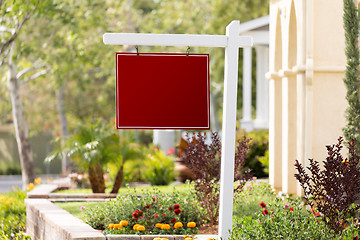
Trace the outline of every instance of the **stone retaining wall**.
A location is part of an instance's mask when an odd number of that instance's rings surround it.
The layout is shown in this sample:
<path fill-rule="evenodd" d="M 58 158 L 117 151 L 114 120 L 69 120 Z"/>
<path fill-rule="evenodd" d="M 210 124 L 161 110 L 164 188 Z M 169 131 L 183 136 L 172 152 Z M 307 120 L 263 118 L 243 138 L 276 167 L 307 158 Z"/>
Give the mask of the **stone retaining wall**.
<path fill-rule="evenodd" d="M 88 240 L 105 240 L 106 238 L 103 234 L 89 226 L 79 219 L 73 216 L 69 213 L 45 199 L 26 199 L 25 202 L 26 207 L 27 223 L 26 227 L 27 231 L 27 234 L 31 236 L 33 240 L 58 240 L 65 239 Z"/>
<path fill-rule="evenodd" d="M 117 195 L 103 194 L 62 194 L 50 193 L 56 189 L 56 187 L 52 185 L 40 185 L 30 192 L 28 194 L 28 199 L 25 200 L 27 220 L 26 227 L 27 234 L 34 240 L 85 240 L 152 240 L 156 237 L 166 238 L 170 240 L 180 240 L 185 238 L 181 235 L 168 235 L 164 236 L 146 235 L 105 235 L 90 226 L 61 208 L 53 204 L 52 201 L 105 201 L 116 196 Z M 219 239 L 214 235 L 197 235 L 195 240 L 205 240 L 209 238 Z"/>

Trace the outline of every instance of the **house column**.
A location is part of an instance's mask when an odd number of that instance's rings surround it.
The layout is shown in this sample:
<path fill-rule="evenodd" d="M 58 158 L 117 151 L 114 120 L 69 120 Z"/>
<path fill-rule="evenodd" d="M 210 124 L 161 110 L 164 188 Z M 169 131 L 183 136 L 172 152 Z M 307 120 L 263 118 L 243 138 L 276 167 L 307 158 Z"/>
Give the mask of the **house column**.
<path fill-rule="evenodd" d="M 269 70 L 269 46 L 259 46 L 261 45 L 255 47 L 256 51 L 256 57 L 257 55 L 256 62 L 256 118 L 254 122 L 254 129 L 268 129 L 269 125 L 269 83 L 265 76 L 265 75 Z"/>
<path fill-rule="evenodd" d="M 160 150 L 161 150 L 166 153 L 170 148 L 174 148 L 175 142 L 175 131 L 173 130 L 154 130 L 153 135 L 153 142 L 154 144 L 159 146 Z"/>
<path fill-rule="evenodd" d="M 253 127 L 251 113 L 251 108 L 252 100 L 251 102 L 252 94 L 251 84 L 252 78 L 252 48 L 243 48 L 243 117 L 241 120 L 241 127 L 245 129 L 248 132 L 253 130 Z"/>

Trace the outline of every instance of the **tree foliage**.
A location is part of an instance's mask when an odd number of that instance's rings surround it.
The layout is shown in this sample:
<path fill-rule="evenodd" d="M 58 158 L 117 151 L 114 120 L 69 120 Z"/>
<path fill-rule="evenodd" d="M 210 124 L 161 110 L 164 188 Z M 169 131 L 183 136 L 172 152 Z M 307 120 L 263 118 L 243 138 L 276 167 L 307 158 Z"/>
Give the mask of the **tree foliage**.
<path fill-rule="evenodd" d="M 357 150 L 360 151 L 360 86 L 359 73 L 360 75 L 359 64 L 360 59 L 359 50 L 359 39 L 358 41 L 359 33 L 359 18 L 354 1 L 352 0 L 344 0 L 344 13 L 343 17 L 345 33 L 345 43 L 346 45 L 345 52 L 347 60 L 344 82 L 347 88 L 347 93 L 346 98 L 349 105 L 346 111 L 347 124 L 343 131 L 345 136 L 348 141 L 354 140 Z"/>

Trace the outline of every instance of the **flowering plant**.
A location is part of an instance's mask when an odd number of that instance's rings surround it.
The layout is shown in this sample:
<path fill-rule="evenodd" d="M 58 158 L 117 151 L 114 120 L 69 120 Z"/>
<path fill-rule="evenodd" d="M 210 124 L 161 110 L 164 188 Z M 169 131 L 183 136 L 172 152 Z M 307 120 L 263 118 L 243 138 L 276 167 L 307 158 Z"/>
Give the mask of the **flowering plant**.
<path fill-rule="evenodd" d="M 276 198 L 275 204 L 266 204 L 264 201 L 259 203 L 259 209 L 256 218 L 244 217 L 236 219 L 233 228 L 230 240 L 246 239 L 250 240 L 257 239 L 317 239 L 321 240 L 330 239 L 356 239 L 358 232 L 357 234 L 356 224 L 353 224 L 343 231 L 343 235 L 334 235 L 334 231 L 325 225 L 321 220 L 321 216 L 317 211 L 304 209 L 300 198 L 283 200 L 280 198 Z"/>
<path fill-rule="evenodd" d="M 196 225 L 201 224 L 202 214 L 200 204 L 189 188 L 189 193 L 180 193 L 175 191 L 170 194 L 162 194 L 155 187 L 152 191 L 144 190 L 139 194 L 136 192 L 130 192 L 126 195 L 119 195 L 117 199 L 109 201 L 99 208 L 85 208 L 83 212 L 87 215 L 86 222 L 95 228 L 105 230 L 104 234 L 114 233 L 138 234 L 140 230 L 133 228 L 137 224 L 145 227 L 144 232 L 154 234 L 195 234 L 197 231 Z M 124 227 L 120 220 L 127 220 L 128 226 Z M 188 222 L 194 222 L 196 226 L 192 227 L 186 226 Z M 117 225 L 108 225 L 111 224 L 122 224 L 121 228 Z"/>

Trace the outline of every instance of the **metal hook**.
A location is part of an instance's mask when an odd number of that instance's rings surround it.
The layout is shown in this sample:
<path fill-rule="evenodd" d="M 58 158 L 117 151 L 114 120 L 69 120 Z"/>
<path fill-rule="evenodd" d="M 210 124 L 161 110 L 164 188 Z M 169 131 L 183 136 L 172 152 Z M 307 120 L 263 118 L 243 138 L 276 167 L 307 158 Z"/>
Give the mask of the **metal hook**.
<path fill-rule="evenodd" d="M 186 57 L 190 56 L 189 55 L 190 49 L 189 45 L 186 51 L 186 55 L 187 53 Z"/>
<path fill-rule="evenodd" d="M 135 46 L 136 52 L 137 52 L 137 56 L 139 56 L 139 50 L 138 46 Z"/>

